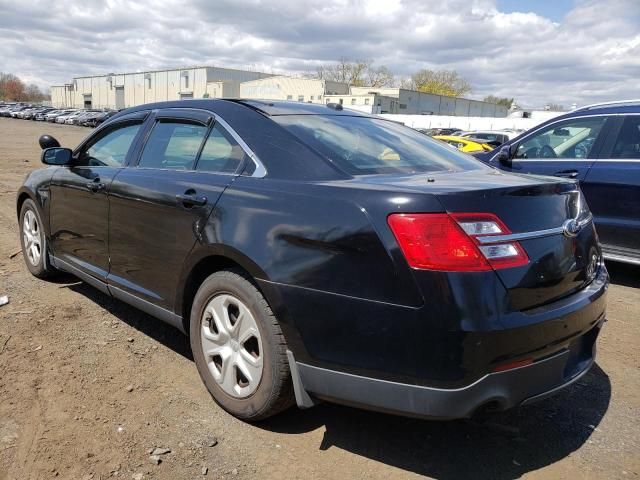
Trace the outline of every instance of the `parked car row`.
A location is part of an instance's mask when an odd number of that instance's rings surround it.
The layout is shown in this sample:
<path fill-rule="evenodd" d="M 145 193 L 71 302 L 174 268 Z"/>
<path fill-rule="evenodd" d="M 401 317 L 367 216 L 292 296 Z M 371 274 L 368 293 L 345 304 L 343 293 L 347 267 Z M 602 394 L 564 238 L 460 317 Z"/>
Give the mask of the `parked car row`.
<path fill-rule="evenodd" d="M 426 129 L 418 127 L 417 131 L 442 141 L 466 153 L 473 153 L 490 151 L 521 134 L 525 130 L 519 129 L 485 130 L 468 131 L 464 131 L 454 128 L 432 128 Z"/>
<path fill-rule="evenodd" d="M 103 122 L 117 113 L 117 110 L 107 109 L 95 109 L 55 108 L 46 106 L 14 103 L 6 104 L 0 103 L 0 116 L 27 120 L 44 121 L 55 123 L 84 126 L 95 127 L 99 125 Z"/>
<path fill-rule="evenodd" d="M 496 147 L 516 137 L 525 131 L 522 129 L 503 129 L 501 130 L 487 130 L 461 131 L 455 132 L 451 135 L 465 138 L 472 137 L 472 138 L 484 140 L 483 142 Z"/>
<path fill-rule="evenodd" d="M 444 142 L 465 153 L 471 153 L 489 151 L 493 150 L 495 146 L 490 144 L 487 140 L 473 137 L 466 137 L 443 135 L 438 135 L 433 137 L 433 138 Z"/>

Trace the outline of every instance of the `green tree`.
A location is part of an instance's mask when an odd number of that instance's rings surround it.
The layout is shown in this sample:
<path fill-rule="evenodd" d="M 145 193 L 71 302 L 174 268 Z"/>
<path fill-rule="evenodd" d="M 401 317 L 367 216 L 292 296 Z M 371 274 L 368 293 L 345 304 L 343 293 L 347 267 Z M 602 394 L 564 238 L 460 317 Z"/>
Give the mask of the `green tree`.
<path fill-rule="evenodd" d="M 457 97 L 465 95 L 471 92 L 471 85 L 455 71 L 451 70 L 434 70 L 422 69 L 412 75 L 410 81 L 405 84 L 420 92 L 429 93 L 440 95 Z"/>

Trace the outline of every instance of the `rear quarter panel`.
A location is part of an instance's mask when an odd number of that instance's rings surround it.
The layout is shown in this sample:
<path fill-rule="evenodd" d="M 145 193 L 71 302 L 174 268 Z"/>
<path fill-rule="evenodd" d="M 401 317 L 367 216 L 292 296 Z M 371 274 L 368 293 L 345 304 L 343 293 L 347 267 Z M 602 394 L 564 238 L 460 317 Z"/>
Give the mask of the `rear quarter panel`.
<path fill-rule="evenodd" d="M 377 231 L 386 227 L 386 218 L 394 193 L 373 190 L 365 196 L 356 189 L 340 188 L 340 182 L 310 183 L 239 177 L 223 194 L 202 235 L 202 244 L 211 246 L 224 245 L 245 255 L 258 266 L 266 281 L 319 290 L 372 300 L 407 305 L 420 305 L 422 300 L 407 272 L 399 271 L 390 252 L 391 245 L 383 243 L 384 233 Z M 437 201 L 432 201 L 428 211 L 438 211 L 442 208 Z"/>
<path fill-rule="evenodd" d="M 239 177 L 223 194 L 202 233 L 192 257 L 201 258 L 207 254 L 224 256 L 234 259 L 253 275 L 281 323 L 289 346 L 299 359 L 307 357 L 333 359 L 347 351 L 337 347 L 353 341 L 352 331 L 359 329 L 379 333 L 376 323 L 379 319 L 370 317 L 360 305 L 381 305 L 375 312 L 376 316 L 395 309 L 384 309 L 385 305 L 413 310 L 419 307 L 424 301 L 411 272 L 396 246 L 391 232 L 386 224 L 386 217 L 394 207 L 393 199 L 399 193 L 373 187 L 369 190 L 349 188 L 340 182 L 314 183 L 246 177 Z M 431 196 L 414 194 L 425 211 L 441 211 L 442 207 Z M 327 338 L 343 338 L 332 345 Z M 386 318 L 385 323 L 394 319 Z"/>

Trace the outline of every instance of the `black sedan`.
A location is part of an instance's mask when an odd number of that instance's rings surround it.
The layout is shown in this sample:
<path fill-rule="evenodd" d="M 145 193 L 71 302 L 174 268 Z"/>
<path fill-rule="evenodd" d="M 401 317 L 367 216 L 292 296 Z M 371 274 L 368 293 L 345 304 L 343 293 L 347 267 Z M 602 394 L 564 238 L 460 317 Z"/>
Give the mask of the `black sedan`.
<path fill-rule="evenodd" d="M 61 270 L 72 273 L 105 293 L 162 319 L 189 335 L 196 366 L 211 395 L 223 408 L 242 419 L 254 421 L 276 414 L 295 402 L 303 408 L 324 400 L 409 415 L 444 418 L 468 417 L 482 407 L 505 409 L 540 399 L 579 379 L 593 365 L 596 339 L 604 321 L 608 278 L 590 213 L 575 181 L 504 173 L 397 123 L 342 110 L 342 106 L 232 100 L 194 100 L 137 106 L 114 115 L 72 151 L 46 136 L 41 138 L 43 162 L 51 167 L 32 172 L 18 193 L 17 207 L 25 264 L 36 277 L 47 277 Z"/>

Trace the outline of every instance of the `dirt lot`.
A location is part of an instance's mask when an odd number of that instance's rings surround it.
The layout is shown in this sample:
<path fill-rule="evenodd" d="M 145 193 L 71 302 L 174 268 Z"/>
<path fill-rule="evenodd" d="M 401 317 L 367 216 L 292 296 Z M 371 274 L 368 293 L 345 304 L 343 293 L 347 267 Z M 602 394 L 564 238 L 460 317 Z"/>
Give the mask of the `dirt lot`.
<path fill-rule="evenodd" d="M 308 411 L 293 410 L 254 427 L 233 419 L 214 404 L 202 386 L 190 354 L 187 340 L 177 331 L 67 276 L 53 282 L 40 281 L 30 276 L 20 255 L 10 258 L 19 248 L 14 194 L 29 171 L 40 167 L 37 137 L 50 132 L 66 146 L 74 146 L 90 131 L 82 128 L 0 118 L 0 295 L 9 294 L 10 304 L 0 307 L 0 480 L 125 478 L 130 479 L 261 478 L 347 479 L 356 478 L 415 478 L 421 476 L 444 478 L 639 478 L 640 470 L 640 269 L 612 264 L 608 322 L 599 341 L 598 365 L 576 385 L 554 398 L 514 411 L 457 422 L 426 422 L 324 404 Z M 159 465 L 151 464 L 148 451 L 156 446 L 170 449 Z"/>

